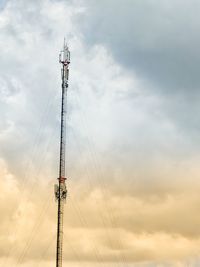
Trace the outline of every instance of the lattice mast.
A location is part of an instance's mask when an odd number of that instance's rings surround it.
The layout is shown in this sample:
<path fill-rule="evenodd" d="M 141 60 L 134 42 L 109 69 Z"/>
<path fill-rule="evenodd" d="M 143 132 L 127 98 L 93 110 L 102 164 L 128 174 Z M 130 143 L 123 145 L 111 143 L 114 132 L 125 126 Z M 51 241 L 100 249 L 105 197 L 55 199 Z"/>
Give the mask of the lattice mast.
<path fill-rule="evenodd" d="M 59 169 L 59 173 L 58 184 L 55 185 L 55 196 L 58 203 L 58 207 L 57 230 L 57 237 L 56 258 L 56 267 L 62 267 L 62 257 L 63 235 L 63 225 L 64 209 L 64 205 L 66 201 L 67 193 L 66 185 L 65 168 L 65 155 L 66 133 L 66 103 L 68 83 L 69 68 L 70 58 L 70 53 L 67 45 L 64 40 L 64 46 L 59 56 L 59 61 L 62 65 L 61 73 L 62 75 L 62 91 L 61 114 L 61 124 L 60 147 L 60 154 Z"/>

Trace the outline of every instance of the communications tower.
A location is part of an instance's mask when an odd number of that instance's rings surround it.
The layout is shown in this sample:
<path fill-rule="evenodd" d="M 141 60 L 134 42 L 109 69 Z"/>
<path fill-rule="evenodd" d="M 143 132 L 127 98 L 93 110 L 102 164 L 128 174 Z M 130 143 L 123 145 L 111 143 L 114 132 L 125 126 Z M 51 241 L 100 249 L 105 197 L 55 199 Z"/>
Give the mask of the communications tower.
<path fill-rule="evenodd" d="M 59 62 L 61 63 L 62 67 L 61 71 L 62 79 L 62 91 L 61 114 L 61 123 L 60 146 L 60 152 L 59 169 L 59 173 L 58 182 L 55 186 L 55 195 L 58 205 L 57 230 L 57 235 L 56 258 L 56 267 L 62 267 L 62 262 L 63 228 L 64 206 L 64 205 L 66 201 L 67 193 L 66 185 L 65 168 L 65 155 L 66 133 L 66 103 L 68 84 L 69 67 L 70 59 L 70 53 L 67 45 L 64 40 L 64 46 L 59 56 Z"/>

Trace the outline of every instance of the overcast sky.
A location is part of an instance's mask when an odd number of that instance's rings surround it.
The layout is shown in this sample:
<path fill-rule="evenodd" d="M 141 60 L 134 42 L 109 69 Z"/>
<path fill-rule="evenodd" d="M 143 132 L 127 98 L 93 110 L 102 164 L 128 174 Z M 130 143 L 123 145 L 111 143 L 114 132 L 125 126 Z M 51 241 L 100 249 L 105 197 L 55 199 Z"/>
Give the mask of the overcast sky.
<path fill-rule="evenodd" d="M 61 78 L 58 56 L 66 37 L 71 53 L 70 75 L 69 80 L 67 130 L 67 180 L 69 194 L 65 209 L 64 242 L 64 266 L 76 267 L 80 266 L 111 267 L 167 267 L 200 266 L 200 211 L 200 171 L 199 167 L 200 155 L 200 52 L 200 0 L 55 0 L 0 0 L 0 177 L 0 210 L 1 214 L 0 227 L 0 266 L 51 267 L 55 262 L 56 228 L 56 204 L 53 193 L 53 186 L 58 175 Z"/>

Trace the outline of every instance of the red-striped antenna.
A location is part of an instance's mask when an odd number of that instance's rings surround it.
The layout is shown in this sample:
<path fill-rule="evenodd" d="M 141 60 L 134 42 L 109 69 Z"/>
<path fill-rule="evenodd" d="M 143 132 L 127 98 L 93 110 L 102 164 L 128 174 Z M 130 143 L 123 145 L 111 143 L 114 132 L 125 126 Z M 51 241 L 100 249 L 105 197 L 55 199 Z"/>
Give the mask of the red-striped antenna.
<path fill-rule="evenodd" d="M 58 203 L 58 208 L 57 229 L 57 236 L 56 259 L 56 267 L 62 267 L 62 263 L 63 229 L 64 206 L 65 201 L 66 203 L 67 191 L 66 187 L 65 166 L 65 155 L 66 133 L 66 103 L 68 84 L 69 70 L 70 56 L 70 52 L 67 45 L 64 39 L 64 45 L 63 49 L 60 53 L 59 57 L 59 61 L 62 65 L 61 73 L 62 75 L 62 89 L 61 112 L 61 125 L 60 146 L 60 150 L 59 171 L 58 184 L 55 185 L 55 196 Z"/>

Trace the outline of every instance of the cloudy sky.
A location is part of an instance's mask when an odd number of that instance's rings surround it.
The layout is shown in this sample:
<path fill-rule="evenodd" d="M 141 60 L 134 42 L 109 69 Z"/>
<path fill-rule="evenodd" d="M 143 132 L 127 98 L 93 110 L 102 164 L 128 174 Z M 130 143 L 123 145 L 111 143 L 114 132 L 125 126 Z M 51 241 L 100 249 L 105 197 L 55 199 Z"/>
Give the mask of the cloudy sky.
<path fill-rule="evenodd" d="M 68 100 L 67 137 L 67 174 L 68 198 L 65 207 L 64 240 L 64 266 L 77 267 L 180 267 L 200 265 L 200 69 L 200 0 L 28 0 L 0 0 L 0 178 L 0 210 L 1 214 L 0 227 L 0 266 L 19 267 L 46 267 L 55 266 L 56 226 L 56 205 L 53 190 L 58 175 L 59 131 L 61 87 L 61 76 L 58 56 L 65 36 L 71 51 L 71 58 Z"/>

